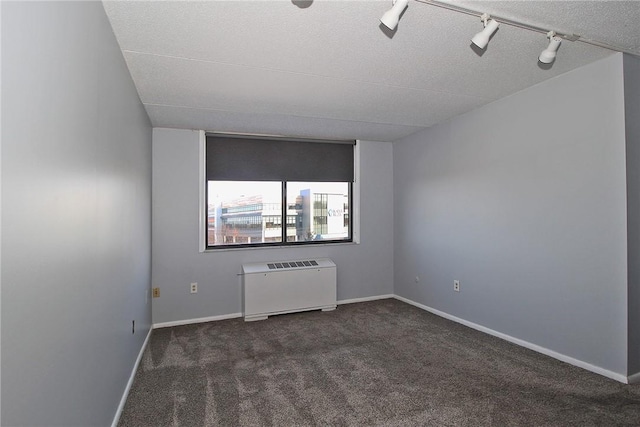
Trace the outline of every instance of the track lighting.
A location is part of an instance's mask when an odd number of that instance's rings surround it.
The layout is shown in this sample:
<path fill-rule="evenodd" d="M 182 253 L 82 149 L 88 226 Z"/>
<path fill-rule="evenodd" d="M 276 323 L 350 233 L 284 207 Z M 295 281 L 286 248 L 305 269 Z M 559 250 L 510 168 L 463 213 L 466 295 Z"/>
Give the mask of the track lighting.
<path fill-rule="evenodd" d="M 555 31 L 549 31 L 547 34 L 547 38 L 550 40 L 547 49 L 543 50 L 539 57 L 539 62 L 546 64 L 550 64 L 555 60 L 558 48 L 559 48 L 562 41 L 562 39 L 556 35 Z"/>
<path fill-rule="evenodd" d="M 472 43 L 482 49 L 486 48 L 490 38 L 495 32 L 498 28 L 499 24 L 498 22 L 490 18 L 489 14 L 483 13 L 480 18 L 483 22 L 485 27 L 482 31 L 478 33 L 471 39 Z"/>
<path fill-rule="evenodd" d="M 395 30 L 395 29 L 398 24 L 401 15 L 404 10 L 408 5 L 409 0 L 393 0 L 393 6 L 391 9 L 384 13 L 380 20 L 382 23 L 384 25 L 391 30 Z"/>
<path fill-rule="evenodd" d="M 549 45 L 539 56 L 540 63 L 549 64 L 554 63 L 559 47 L 563 40 L 573 42 L 577 41 L 609 50 L 637 55 L 632 49 L 612 45 L 602 41 L 588 39 L 576 34 L 563 32 L 559 34 L 538 25 L 497 15 L 494 20 L 487 14 L 477 10 L 458 5 L 454 0 L 413 0 L 417 2 L 467 15 L 480 16 L 485 28 L 471 39 L 472 43 L 481 49 L 485 49 L 491 37 L 501 24 L 539 33 L 546 33 L 549 40 Z M 393 7 L 385 13 L 380 20 L 389 30 L 395 30 L 401 15 L 408 5 L 409 0 L 393 0 Z M 500 24 L 495 20 L 499 18 Z M 294 2 L 302 0 L 290 0 Z"/>

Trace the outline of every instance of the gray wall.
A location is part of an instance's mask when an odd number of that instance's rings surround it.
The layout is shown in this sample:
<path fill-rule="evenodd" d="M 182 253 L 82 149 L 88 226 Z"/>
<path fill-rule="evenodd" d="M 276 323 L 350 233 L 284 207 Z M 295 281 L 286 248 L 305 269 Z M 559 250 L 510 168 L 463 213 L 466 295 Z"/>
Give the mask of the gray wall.
<path fill-rule="evenodd" d="M 627 167 L 628 245 L 628 312 L 629 316 L 628 321 L 629 328 L 628 335 L 628 375 L 640 373 L 640 59 L 624 54 L 624 82 Z"/>
<path fill-rule="evenodd" d="M 338 276 L 338 299 L 352 299 L 393 293 L 393 235 L 392 144 L 377 142 L 361 142 L 361 245 L 330 245 L 281 249 L 269 248 L 198 253 L 199 173 L 198 168 L 199 156 L 198 133 L 194 131 L 167 129 L 153 129 L 153 287 L 161 287 L 161 297 L 153 299 L 153 323 L 160 323 L 236 313 L 241 312 L 241 283 L 239 274 L 242 263 L 292 258 L 329 257 L 336 261 Z M 192 282 L 199 282 L 198 294 L 190 294 L 188 285 Z"/>
<path fill-rule="evenodd" d="M 621 54 L 618 54 L 547 81 L 394 143 L 395 293 L 435 309 L 621 375 L 627 374 L 627 288 L 625 136 Z M 453 279 L 461 280 L 461 292 L 453 292 Z"/>
<path fill-rule="evenodd" d="M 151 324 L 150 302 L 146 301 L 150 283 L 151 144 L 151 128 L 100 2 L 2 2 L 2 311 L 2 426 L 95 426 L 111 424 L 137 356 Z M 136 332 L 132 335 L 132 320 L 136 320 Z"/>

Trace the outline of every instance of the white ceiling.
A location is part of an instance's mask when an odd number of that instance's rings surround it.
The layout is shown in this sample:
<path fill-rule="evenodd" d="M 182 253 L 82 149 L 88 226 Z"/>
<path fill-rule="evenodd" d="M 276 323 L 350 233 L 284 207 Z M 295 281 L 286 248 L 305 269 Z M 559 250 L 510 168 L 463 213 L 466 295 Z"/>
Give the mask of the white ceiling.
<path fill-rule="evenodd" d="M 104 1 L 104 5 L 139 93 L 154 126 L 231 132 L 392 141 L 614 53 L 610 50 L 580 42 L 563 41 L 552 68 L 543 69 L 536 60 L 548 41 L 544 34 L 502 24 L 483 54 L 470 47 L 470 38 L 483 27 L 479 18 L 411 0 L 395 32 L 384 31 L 378 19 L 391 5 L 391 1 L 331 1 L 243 1 L 167 2 L 155 1 Z M 456 1 L 456 5 L 613 45 L 640 56 L 640 1 Z"/>

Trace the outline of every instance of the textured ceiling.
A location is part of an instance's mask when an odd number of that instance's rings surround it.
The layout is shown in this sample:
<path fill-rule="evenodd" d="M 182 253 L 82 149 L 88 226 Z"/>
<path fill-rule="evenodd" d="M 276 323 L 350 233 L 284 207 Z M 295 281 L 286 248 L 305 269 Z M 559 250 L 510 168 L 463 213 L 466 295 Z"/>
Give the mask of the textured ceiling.
<path fill-rule="evenodd" d="M 536 60 L 548 42 L 544 34 L 502 24 L 484 53 L 470 47 L 470 38 L 483 28 L 479 18 L 411 0 L 395 32 L 385 31 L 378 20 L 391 5 L 391 1 L 260 1 L 150 2 L 131 1 L 103 2 L 140 96 L 155 127 L 167 127 L 311 137 L 392 141 L 608 55 L 613 51 L 580 42 L 564 41 L 553 66 L 543 69 Z M 610 44 L 640 54 L 640 2 L 514 1 L 499 2 L 457 1 L 457 5 Z"/>

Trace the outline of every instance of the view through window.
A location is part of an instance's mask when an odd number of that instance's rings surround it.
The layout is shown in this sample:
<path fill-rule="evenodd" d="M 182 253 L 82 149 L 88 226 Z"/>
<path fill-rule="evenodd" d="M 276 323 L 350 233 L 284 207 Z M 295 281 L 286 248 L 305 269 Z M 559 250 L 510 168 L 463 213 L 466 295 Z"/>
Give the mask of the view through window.
<path fill-rule="evenodd" d="M 351 182 L 304 182 L 207 180 L 208 213 L 207 218 L 207 247 L 215 247 L 241 245 L 255 245 L 331 241 L 351 241 L 351 235 L 349 214 L 351 197 Z"/>

